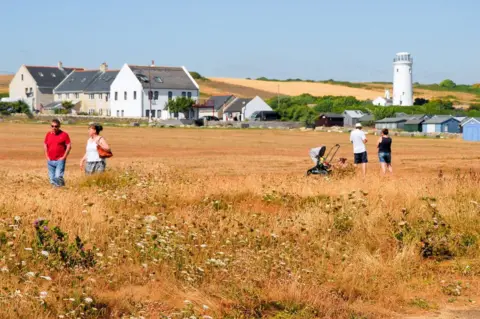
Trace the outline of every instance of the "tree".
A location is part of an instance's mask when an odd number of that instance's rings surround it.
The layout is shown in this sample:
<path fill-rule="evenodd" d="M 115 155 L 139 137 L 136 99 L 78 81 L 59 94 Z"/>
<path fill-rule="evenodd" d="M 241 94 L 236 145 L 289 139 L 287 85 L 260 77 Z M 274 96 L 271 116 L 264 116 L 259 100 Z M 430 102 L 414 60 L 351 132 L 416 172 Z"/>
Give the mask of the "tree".
<path fill-rule="evenodd" d="M 193 79 L 200 80 L 206 80 L 208 79 L 202 76 L 202 75 L 197 72 L 193 71 L 189 72 Z"/>
<path fill-rule="evenodd" d="M 63 102 L 61 104 L 63 108 L 70 112 L 74 107 L 75 106 L 72 101 L 61 101 Z"/>
<path fill-rule="evenodd" d="M 195 103 L 196 102 L 192 99 L 187 97 L 179 97 L 172 99 L 165 103 L 165 109 L 172 113 L 184 113 L 188 111 L 192 108 Z"/>
<path fill-rule="evenodd" d="M 446 79 L 441 82 L 440 82 L 439 86 L 441 87 L 448 88 L 454 88 L 456 87 L 456 83 L 449 79 Z"/>
<path fill-rule="evenodd" d="M 375 120 L 379 120 L 390 117 L 394 117 L 394 116 L 396 112 L 394 107 L 372 107 L 370 111 L 373 115 Z"/>
<path fill-rule="evenodd" d="M 416 105 L 420 106 L 425 104 L 429 102 L 429 100 L 428 99 L 420 98 L 415 98 L 414 103 L 414 105 Z"/>

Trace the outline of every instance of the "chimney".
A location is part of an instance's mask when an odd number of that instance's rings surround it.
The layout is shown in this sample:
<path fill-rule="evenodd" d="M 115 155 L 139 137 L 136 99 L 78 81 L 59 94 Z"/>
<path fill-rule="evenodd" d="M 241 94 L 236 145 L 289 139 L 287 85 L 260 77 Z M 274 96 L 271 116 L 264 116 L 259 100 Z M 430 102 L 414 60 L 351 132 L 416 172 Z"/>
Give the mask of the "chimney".
<path fill-rule="evenodd" d="M 155 61 L 153 59 L 151 65 L 153 68 L 155 65 Z"/>
<path fill-rule="evenodd" d="M 101 72 L 106 72 L 108 69 L 108 64 L 107 66 L 106 62 L 105 62 L 101 64 L 99 69 L 100 69 Z"/>
<path fill-rule="evenodd" d="M 58 64 L 58 68 L 62 70 L 63 70 L 63 65 L 62 61 L 59 61 Z"/>

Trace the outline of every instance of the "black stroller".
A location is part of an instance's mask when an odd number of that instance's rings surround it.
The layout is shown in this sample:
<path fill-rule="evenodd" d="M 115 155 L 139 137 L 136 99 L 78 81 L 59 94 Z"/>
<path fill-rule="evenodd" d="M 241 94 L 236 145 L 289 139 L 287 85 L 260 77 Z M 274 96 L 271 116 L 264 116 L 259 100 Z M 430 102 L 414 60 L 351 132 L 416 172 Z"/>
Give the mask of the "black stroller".
<path fill-rule="evenodd" d="M 340 147 L 340 146 L 341 145 L 337 144 L 335 146 L 331 148 L 327 155 L 324 158 L 324 155 L 326 151 L 326 147 L 324 146 L 321 147 L 316 158 L 317 158 L 317 162 L 316 166 L 308 170 L 307 171 L 306 176 L 313 174 L 327 175 L 330 174 L 331 170 L 332 164 L 331 164 L 336 154 Z M 330 158 L 329 157 L 331 153 L 334 149 L 334 151 Z"/>

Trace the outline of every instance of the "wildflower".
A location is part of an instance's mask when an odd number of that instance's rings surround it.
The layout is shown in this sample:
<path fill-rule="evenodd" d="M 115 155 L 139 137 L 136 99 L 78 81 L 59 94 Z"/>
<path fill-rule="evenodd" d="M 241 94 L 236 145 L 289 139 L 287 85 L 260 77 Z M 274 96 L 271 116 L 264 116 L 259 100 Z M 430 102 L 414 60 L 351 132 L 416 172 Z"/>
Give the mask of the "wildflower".
<path fill-rule="evenodd" d="M 24 248 L 25 251 L 32 251 L 32 248 Z"/>
<path fill-rule="evenodd" d="M 151 223 L 159 219 L 155 216 L 151 215 L 147 216 L 144 219 L 146 223 Z"/>
<path fill-rule="evenodd" d="M 15 216 L 14 219 L 15 222 L 18 223 L 21 221 L 21 217 L 19 216 Z"/>
<path fill-rule="evenodd" d="M 202 306 L 203 310 L 207 310 L 210 308 L 206 305 L 204 305 Z"/>
<path fill-rule="evenodd" d="M 97 255 L 95 256 L 99 257 L 103 257 L 103 254 L 99 252 L 95 254 Z"/>
<path fill-rule="evenodd" d="M 201 248 L 205 248 L 208 246 L 205 244 L 200 245 Z"/>
<path fill-rule="evenodd" d="M 88 213 L 87 210 L 82 210 L 83 215 L 84 214 L 87 214 Z"/>
<path fill-rule="evenodd" d="M 9 271 L 8 267 L 6 266 L 5 266 L 1 268 L 1 272 L 4 273 L 8 273 Z"/>
<path fill-rule="evenodd" d="M 93 302 L 93 299 L 89 297 L 87 297 L 83 300 L 88 304 L 89 304 Z"/>
<path fill-rule="evenodd" d="M 44 250 L 40 252 L 42 253 L 41 254 L 46 257 L 50 256 L 49 255 L 49 252 Z"/>
<path fill-rule="evenodd" d="M 193 303 L 189 300 L 184 300 L 184 303 L 188 305 L 189 305 Z"/>
<path fill-rule="evenodd" d="M 45 280 L 50 281 L 52 280 L 52 278 L 48 276 L 39 276 L 39 278 L 41 278 Z"/>
<path fill-rule="evenodd" d="M 33 272 L 27 272 L 26 275 L 28 277 L 34 277 L 35 275 L 35 273 Z"/>
<path fill-rule="evenodd" d="M 41 299 L 45 299 L 47 297 L 48 293 L 45 291 L 41 291 L 39 296 Z"/>

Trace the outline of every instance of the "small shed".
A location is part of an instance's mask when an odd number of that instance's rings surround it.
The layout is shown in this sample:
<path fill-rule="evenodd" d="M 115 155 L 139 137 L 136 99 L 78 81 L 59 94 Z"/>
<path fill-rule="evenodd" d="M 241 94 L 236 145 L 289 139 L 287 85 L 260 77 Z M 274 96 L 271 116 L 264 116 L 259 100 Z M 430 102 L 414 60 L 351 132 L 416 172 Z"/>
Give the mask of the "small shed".
<path fill-rule="evenodd" d="M 386 118 L 376 121 L 375 122 L 375 128 L 378 129 L 385 129 L 383 128 L 392 129 L 403 129 L 404 125 L 407 120 L 406 118 L 398 118 L 394 117 L 396 118 Z"/>
<path fill-rule="evenodd" d="M 343 126 L 344 124 L 344 117 L 342 114 L 332 113 L 322 113 L 324 114 L 320 114 L 320 115 L 315 122 L 315 126 L 321 127 L 322 126 L 328 127 L 335 126 Z"/>
<path fill-rule="evenodd" d="M 344 118 L 344 126 L 354 126 L 357 124 L 355 123 L 360 123 L 360 118 L 361 118 L 366 114 L 359 110 L 346 110 L 343 112 Z"/>
<path fill-rule="evenodd" d="M 423 122 L 427 119 L 423 118 L 413 118 L 408 120 L 404 123 L 404 127 L 403 129 L 408 132 L 422 132 L 422 126 Z"/>
<path fill-rule="evenodd" d="M 476 118 L 470 118 L 470 119 L 463 123 L 463 139 L 466 141 L 480 141 L 480 120 Z"/>
<path fill-rule="evenodd" d="M 436 116 L 424 121 L 422 125 L 422 131 L 428 133 L 460 133 L 460 122 L 452 116 Z"/>

